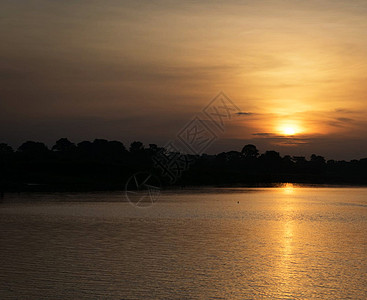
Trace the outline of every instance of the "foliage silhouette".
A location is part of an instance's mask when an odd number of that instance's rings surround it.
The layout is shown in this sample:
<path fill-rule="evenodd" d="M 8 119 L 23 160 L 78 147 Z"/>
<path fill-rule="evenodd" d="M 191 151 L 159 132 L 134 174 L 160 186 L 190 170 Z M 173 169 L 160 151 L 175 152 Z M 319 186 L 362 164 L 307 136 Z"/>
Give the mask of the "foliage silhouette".
<path fill-rule="evenodd" d="M 109 141 L 105 139 L 96 139 L 92 141 L 82 141 L 77 145 L 65 138 L 61 138 L 49 149 L 41 142 L 28 141 L 24 143 L 15 151 L 8 145 L 0 142 L 0 192 L 7 191 L 46 191 L 109 190 L 122 190 L 127 179 L 135 172 L 149 170 L 161 176 L 163 184 L 170 185 L 169 181 L 154 166 L 152 158 L 163 149 L 155 144 L 151 144 L 147 147 L 140 141 L 132 141 L 128 151 L 121 141 Z M 241 151 L 230 151 L 212 155 L 205 154 L 189 156 L 190 161 L 194 161 L 186 171 L 176 180 L 175 185 L 238 185 L 242 186 L 275 184 L 284 182 L 305 183 L 341 184 L 367 184 L 367 158 L 348 162 L 331 160 L 326 161 L 324 157 L 315 154 L 311 155 L 309 160 L 302 156 L 281 156 L 278 152 L 270 150 L 260 154 L 255 145 L 249 144 L 243 147 Z"/>
<path fill-rule="evenodd" d="M 56 143 L 52 148 L 53 151 L 67 152 L 75 150 L 76 147 L 74 143 L 70 142 L 67 138 L 62 138 L 57 141 L 56 142 Z"/>
<path fill-rule="evenodd" d="M 257 158 L 259 156 L 259 152 L 255 145 L 249 144 L 248 144 L 244 146 L 241 152 L 241 154 L 245 159 L 252 158 Z"/>

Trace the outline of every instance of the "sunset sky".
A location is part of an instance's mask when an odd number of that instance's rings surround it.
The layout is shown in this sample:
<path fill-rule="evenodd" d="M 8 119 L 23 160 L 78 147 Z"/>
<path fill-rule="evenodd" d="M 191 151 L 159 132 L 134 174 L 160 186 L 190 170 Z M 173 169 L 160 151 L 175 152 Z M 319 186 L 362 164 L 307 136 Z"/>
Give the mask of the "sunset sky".
<path fill-rule="evenodd" d="M 209 153 L 241 149 L 247 143 L 256 144 L 260 151 L 277 150 L 282 154 L 301 155 L 319 154 L 329 159 L 348 159 L 367 157 L 367 0 L 301 1 L 218 1 L 214 0 L 190 1 L 147 0 L 115 1 L 2 0 L 0 6 L 0 142 L 6 142 L 16 147 L 25 140 L 43 141 L 50 146 L 60 137 L 67 137 L 76 142 L 88 139 L 101 138 L 121 140 L 127 145 L 134 140 L 162 145 L 174 137 L 187 122 L 199 113 L 221 90 L 243 111 L 226 124 L 224 135 L 208 149 Z"/>

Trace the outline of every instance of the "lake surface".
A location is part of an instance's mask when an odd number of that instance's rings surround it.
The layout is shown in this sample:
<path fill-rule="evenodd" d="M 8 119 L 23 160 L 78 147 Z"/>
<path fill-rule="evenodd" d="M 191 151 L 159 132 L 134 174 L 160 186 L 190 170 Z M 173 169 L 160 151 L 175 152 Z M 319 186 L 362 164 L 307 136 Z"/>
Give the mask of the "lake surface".
<path fill-rule="evenodd" d="M 280 188 L 222 189 L 212 189 L 165 191 L 152 207 L 136 208 L 126 201 L 121 193 L 47 194 L 7 194 L 0 206 L 0 299 L 367 299 L 367 188 L 317 188 L 295 187 L 289 185 Z"/>

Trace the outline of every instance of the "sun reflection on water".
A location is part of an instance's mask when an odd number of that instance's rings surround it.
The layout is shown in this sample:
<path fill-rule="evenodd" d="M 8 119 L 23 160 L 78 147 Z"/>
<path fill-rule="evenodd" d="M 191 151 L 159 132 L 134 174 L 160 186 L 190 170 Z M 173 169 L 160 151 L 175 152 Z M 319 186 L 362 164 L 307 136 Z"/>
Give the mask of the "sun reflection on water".
<path fill-rule="evenodd" d="M 296 187 L 291 183 L 286 183 L 281 186 L 280 191 L 282 195 L 280 197 L 281 201 L 279 201 L 279 209 L 282 213 L 281 225 L 278 237 L 279 239 L 280 253 L 279 268 L 277 272 L 277 277 L 280 278 L 279 287 L 282 294 L 287 294 L 292 288 L 294 280 L 292 272 L 292 269 L 297 262 L 294 250 L 294 239 L 296 238 L 295 234 L 294 222 L 293 218 L 296 205 L 294 201 L 294 197 L 296 192 Z"/>
<path fill-rule="evenodd" d="M 295 190 L 295 186 L 291 183 L 286 183 L 281 186 L 283 193 L 288 194 L 293 194 L 294 190 Z"/>

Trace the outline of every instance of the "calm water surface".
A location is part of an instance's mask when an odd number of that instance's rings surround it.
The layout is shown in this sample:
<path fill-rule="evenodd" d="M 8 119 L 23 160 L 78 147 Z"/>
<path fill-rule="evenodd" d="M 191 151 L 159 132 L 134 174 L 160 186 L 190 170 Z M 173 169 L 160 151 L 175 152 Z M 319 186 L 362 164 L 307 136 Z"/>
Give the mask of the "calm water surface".
<path fill-rule="evenodd" d="M 136 209 L 124 200 L 120 193 L 6 195 L 0 206 L 0 299 L 367 299 L 367 188 L 298 188 L 287 186 L 282 188 L 255 189 L 209 189 L 186 191 L 164 192 L 153 207 Z"/>

